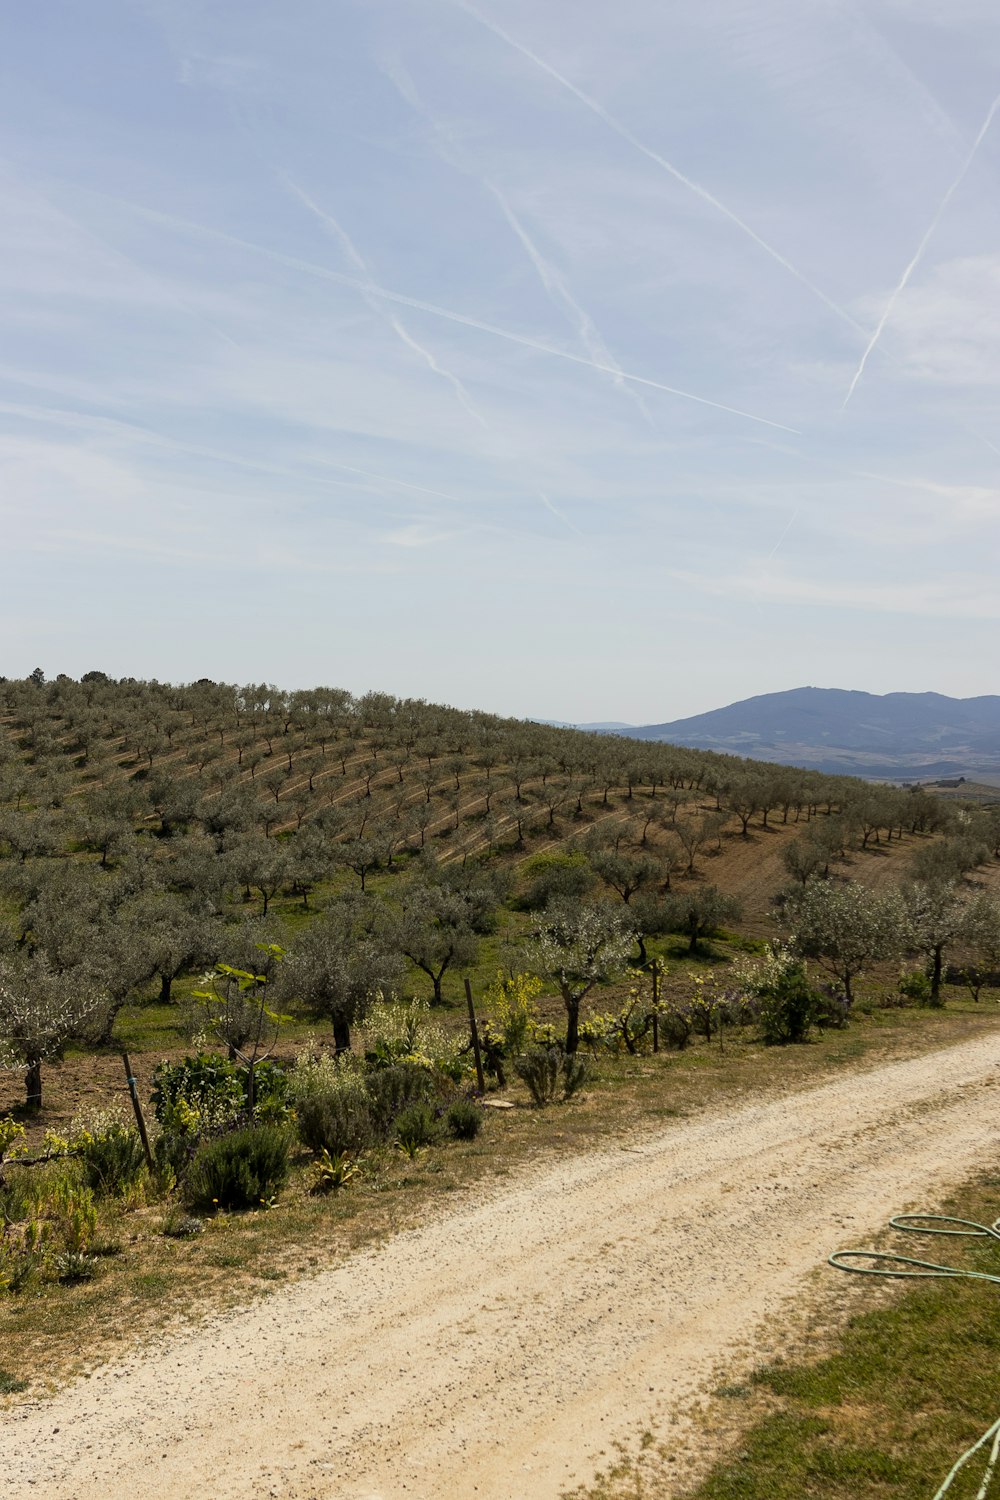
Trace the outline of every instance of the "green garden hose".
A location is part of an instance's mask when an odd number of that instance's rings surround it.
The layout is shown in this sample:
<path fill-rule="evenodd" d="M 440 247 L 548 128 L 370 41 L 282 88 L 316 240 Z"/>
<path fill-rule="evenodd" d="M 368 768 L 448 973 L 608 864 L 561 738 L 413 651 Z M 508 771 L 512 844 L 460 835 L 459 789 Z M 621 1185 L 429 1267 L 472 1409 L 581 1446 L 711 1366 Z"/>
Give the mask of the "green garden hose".
<path fill-rule="evenodd" d="M 895 1278 L 970 1279 L 1000 1284 L 1000 1276 L 947 1266 L 918 1258 L 868 1250 L 837 1251 L 829 1257 L 829 1263 L 838 1269 L 849 1272 Z M 1000 1217 L 990 1226 L 954 1217 L 931 1214 L 904 1214 L 889 1220 L 890 1227 L 907 1232 L 951 1237 L 990 1238 L 1000 1242 Z M 932 1499 L 943 1500 L 960 1472 L 982 1449 L 991 1444 L 988 1463 L 975 1500 L 986 1500 L 1000 1459 L 1000 1418 L 976 1442 L 961 1455 Z M 898 1265 L 916 1269 L 895 1269 Z M 853 1264 L 854 1261 L 864 1261 L 870 1264 Z M 962 1226 L 957 1228 L 939 1227 L 946 1225 Z"/>

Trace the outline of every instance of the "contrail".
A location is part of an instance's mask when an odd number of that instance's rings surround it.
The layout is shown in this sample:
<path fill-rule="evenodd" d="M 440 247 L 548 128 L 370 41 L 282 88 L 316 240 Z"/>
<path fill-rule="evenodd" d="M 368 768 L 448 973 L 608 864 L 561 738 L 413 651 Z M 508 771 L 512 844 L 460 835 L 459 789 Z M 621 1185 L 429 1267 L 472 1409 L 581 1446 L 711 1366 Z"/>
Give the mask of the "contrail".
<path fill-rule="evenodd" d="M 415 340 L 396 316 L 377 302 L 370 291 L 365 290 L 361 293 L 369 307 L 380 317 L 384 319 L 404 344 L 423 359 L 432 372 L 449 383 L 463 409 L 486 429 L 490 425 L 474 406 L 464 386 L 456 376 L 439 365 L 434 355 Z M 335 218 L 323 209 L 302 189 L 283 174 L 281 179 L 289 191 L 334 234 L 348 258 L 368 283 L 371 279 L 369 267 L 347 233 Z"/>
<path fill-rule="evenodd" d="M 483 178 L 484 185 L 496 200 L 510 227 L 531 261 L 546 292 L 552 302 L 568 311 L 575 321 L 579 338 L 591 357 L 607 362 L 615 371 L 613 382 L 621 390 L 633 397 L 647 422 L 651 422 L 650 415 L 640 394 L 632 390 L 626 385 L 620 368 L 605 344 L 595 324 L 584 308 L 578 303 L 561 276 L 543 256 L 501 190 L 489 179 Z"/>
<path fill-rule="evenodd" d="M 970 167 L 1000 105 L 1000 94 L 994 100 L 958 174 L 945 193 L 914 254 L 889 298 L 879 321 L 865 349 L 843 402 L 842 411 L 846 409 L 860 380 L 869 357 L 877 343 L 898 299 L 916 268 L 952 197 L 964 179 Z"/>
<path fill-rule="evenodd" d="M 546 494 L 539 491 L 538 494 L 540 499 L 547 510 L 570 530 L 579 537 L 583 537 L 584 533 L 561 511 L 554 505 Z"/>
<path fill-rule="evenodd" d="M 742 409 L 624 370 L 617 366 L 582 356 L 561 348 L 410 296 L 389 290 L 374 283 L 260 245 L 223 231 L 172 215 L 130 204 L 133 211 L 152 222 L 171 228 L 200 235 L 232 245 L 290 268 L 344 286 L 349 286 L 390 302 L 424 312 L 559 359 L 622 378 L 635 384 L 798 436 L 800 430 Z"/>
<path fill-rule="evenodd" d="M 587 311 L 576 301 L 563 278 L 542 255 L 505 195 L 495 183 L 483 176 L 462 145 L 454 139 L 451 133 L 431 112 L 420 97 L 412 79 L 396 58 L 381 64 L 381 70 L 410 108 L 430 126 L 435 142 L 435 147 L 442 159 L 465 176 L 473 177 L 495 198 L 511 229 L 529 258 L 548 296 L 560 312 L 569 311 L 582 343 L 591 357 L 617 365 Z M 633 399 L 647 422 L 652 425 L 652 419 L 641 395 L 626 384 L 620 372 L 612 377 L 615 385 Z"/>
<path fill-rule="evenodd" d="M 122 419 L 90 415 L 56 407 L 42 408 L 0 400 L 0 413 L 71 428 L 126 433 L 151 446 L 159 447 L 247 470 L 290 479 L 298 483 L 347 486 L 350 481 L 325 478 L 293 469 L 165 436 L 139 424 Z M 380 484 L 411 491 L 463 506 L 467 503 L 459 496 L 378 472 L 323 457 L 309 456 L 305 462 L 323 468 L 330 468 Z"/>
<path fill-rule="evenodd" d="M 772 560 L 785 540 L 800 513 L 801 508 L 797 508 L 787 523 L 774 546 L 766 559 L 768 561 Z"/>
<path fill-rule="evenodd" d="M 618 136 L 735 225 L 774 261 L 790 274 L 839 318 L 864 336 L 867 332 L 848 312 L 837 304 L 779 251 L 761 236 L 743 219 L 709 191 L 684 173 L 666 158 L 647 145 L 613 114 L 554 67 L 490 19 L 482 14 L 465 0 L 451 0 L 456 6 L 548 75 L 606 124 Z"/>

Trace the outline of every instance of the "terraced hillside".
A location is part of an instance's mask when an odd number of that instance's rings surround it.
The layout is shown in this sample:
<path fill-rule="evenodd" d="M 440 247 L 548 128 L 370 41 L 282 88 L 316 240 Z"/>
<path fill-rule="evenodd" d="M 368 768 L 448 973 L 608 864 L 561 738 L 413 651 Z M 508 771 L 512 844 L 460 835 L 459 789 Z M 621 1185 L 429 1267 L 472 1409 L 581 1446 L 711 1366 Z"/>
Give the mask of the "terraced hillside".
<path fill-rule="evenodd" d="M 83 678 L 0 682 L 0 955 L 42 966 L 53 983 L 106 996 L 105 1040 L 140 1005 L 144 1023 L 124 1036 L 162 1048 L 183 1042 L 182 1017 L 173 1002 L 216 960 L 248 964 L 260 939 L 296 943 L 318 913 L 351 927 L 340 935 L 349 949 L 378 936 L 385 962 L 369 979 L 438 999 L 460 999 L 463 975 L 479 984 L 516 960 L 517 946 L 551 898 L 618 909 L 635 935 L 637 961 L 689 947 L 720 928 L 746 941 L 774 935 L 773 902 L 781 888 L 833 873 L 879 887 L 916 875 L 977 869 L 981 881 L 993 882 L 1000 829 L 996 810 L 947 805 L 929 795 L 667 745 L 538 725 L 371 693 L 360 698 L 331 688 L 285 693 L 266 683 L 241 687 L 204 681 L 181 687 L 88 674 Z M 288 1007 L 307 1021 L 318 1014 L 293 993 Z"/>

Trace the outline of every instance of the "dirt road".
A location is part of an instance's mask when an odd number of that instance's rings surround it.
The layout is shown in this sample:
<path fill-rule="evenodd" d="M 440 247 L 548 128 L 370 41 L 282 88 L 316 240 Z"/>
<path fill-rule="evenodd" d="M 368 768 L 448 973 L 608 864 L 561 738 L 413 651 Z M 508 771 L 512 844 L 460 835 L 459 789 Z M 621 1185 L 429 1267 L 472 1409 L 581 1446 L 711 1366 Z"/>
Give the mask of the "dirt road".
<path fill-rule="evenodd" d="M 629 1145 L 533 1170 L 504 1186 L 242 1312 L 214 1319 L 76 1383 L 52 1401 L 7 1413 L 0 1439 L 4 1500 L 102 1500 L 132 1494 L 157 1499 L 279 1497 L 283 1500 L 555 1500 L 564 1486 L 591 1478 L 616 1437 L 631 1439 L 655 1412 L 661 1438 L 671 1433 L 670 1407 L 704 1388 L 722 1362 L 737 1371 L 754 1362 L 748 1343 L 760 1327 L 780 1322 L 783 1304 L 833 1247 L 859 1243 L 889 1215 L 995 1157 L 1000 1037 L 994 1036 L 715 1117 L 701 1116 Z"/>

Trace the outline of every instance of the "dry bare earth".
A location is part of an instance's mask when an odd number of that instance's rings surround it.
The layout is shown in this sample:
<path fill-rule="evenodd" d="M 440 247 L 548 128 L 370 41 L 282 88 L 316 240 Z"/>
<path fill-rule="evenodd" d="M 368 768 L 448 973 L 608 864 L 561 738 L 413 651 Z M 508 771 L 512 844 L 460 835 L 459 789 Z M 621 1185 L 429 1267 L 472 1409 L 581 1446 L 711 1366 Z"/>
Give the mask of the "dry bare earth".
<path fill-rule="evenodd" d="M 589 1479 L 617 1439 L 631 1440 L 651 1417 L 661 1439 L 682 1441 L 686 1426 L 674 1410 L 711 1385 L 723 1366 L 734 1379 L 754 1361 L 759 1328 L 777 1328 L 802 1280 L 835 1246 L 860 1242 L 892 1212 L 922 1201 L 994 1153 L 1000 1037 L 992 1036 L 787 1096 L 688 1122 L 625 1146 L 526 1171 L 515 1183 L 463 1201 L 453 1211 L 254 1306 L 170 1336 L 145 1353 L 103 1368 L 48 1401 L 9 1411 L 0 1447 L 6 1500 L 105 1500 L 110 1495 L 245 1497 L 462 1500 L 552 1500 L 568 1485 Z"/>

